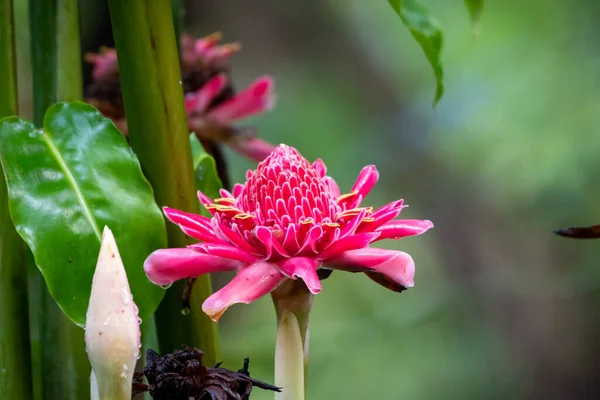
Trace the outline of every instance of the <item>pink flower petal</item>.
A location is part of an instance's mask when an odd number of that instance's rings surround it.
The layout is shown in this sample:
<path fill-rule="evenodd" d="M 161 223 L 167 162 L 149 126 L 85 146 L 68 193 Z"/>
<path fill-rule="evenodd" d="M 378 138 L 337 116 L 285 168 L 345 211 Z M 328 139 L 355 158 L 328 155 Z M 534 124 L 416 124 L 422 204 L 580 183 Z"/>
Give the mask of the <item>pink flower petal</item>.
<path fill-rule="evenodd" d="M 237 140 L 230 140 L 228 143 L 231 148 L 239 153 L 244 156 L 254 161 L 260 162 L 267 158 L 275 148 L 275 146 L 269 143 L 258 138 L 241 138 Z"/>
<path fill-rule="evenodd" d="M 379 178 L 379 173 L 374 165 L 370 165 L 363 168 L 360 173 L 353 187 L 352 188 L 351 192 L 356 192 L 360 195 L 361 199 L 364 199 L 377 182 Z M 351 209 L 358 206 L 360 204 L 349 204 L 347 208 Z"/>
<path fill-rule="evenodd" d="M 190 96 L 186 97 L 186 113 L 204 113 L 212 101 L 221 94 L 227 85 L 227 78 L 225 74 L 218 74 L 201 87 L 196 93 Z"/>
<path fill-rule="evenodd" d="M 300 248 L 296 254 L 316 254 L 317 252 L 316 246 L 318 241 L 323 235 L 323 230 L 321 226 L 317 225 L 310 228 L 310 229 L 306 235 L 302 244 Z"/>
<path fill-rule="evenodd" d="M 240 50 L 241 46 L 236 43 L 227 44 L 215 47 L 205 52 L 205 60 L 207 63 L 218 64 L 222 65 L 227 61 L 230 56 Z"/>
<path fill-rule="evenodd" d="M 300 247 L 298 240 L 296 226 L 295 224 L 290 224 L 287 228 L 282 245 L 288 254 L 295 255 L 299 251 Z"/>
<path fill-rule="evenodd" d="M 276 238 L 274 238 L 272 230 L 264 226 L 260 226 L 256 228 L 254 233 L 257 239 L 262 243 L 266 250 L 265 258 L 270 260 L 274 256 L 277 258 L 287 258 L 290 256 Z"/>
<path fill-rule="evenodd" d="M 252 245 L 247 242 L 245 238 L 240 235 L 239 231 L 236 231 L 229 227 L 224 223 L 213 220 L 213 227 L 217 235 L 229 241 L 233 245 L 250 254 L 256 254 L 257 250 Z"/>
<path fill-rule="evenodd" d="M 183 34 L 180 39 L 181 57 L 183 66 L 193 64 L 197 58 L 195 50 L 195 41 L 191 36 L 187 34 Z"/>
<path fill-rule="evenodd" d="M 316 271 L 318 268 L 320 263 L 316 260 L 312 258 L 302 257 L 294 257 L 296 258 L 291 258 L 279 263 L 279 267 L 282 273 L 288 277 L 294 279 L 301 278 L 304 282 L 311 293 L 316 294 L 320 293 L 322 289 L 321 283 Z"/>
<path fill-rule="evenodd" d="M 219 188 L 219 193 L 223 199 L 224 198 L 234 199 L 234 197 L 230 192 L 225 189 L 221 188 L 220 190 Z"/>
<path fill-rule="evenodd" d="M 209 218 L 195 214 L 185 212 L 175 209 L 167 207 L 163 207 L 163 211 L 166 217 L 172 222 L 179 225 L 183 232 L 190 236 L 202 241 L 219 242 L 223 242 L 213 233 L 213 229 Z"/>
<path fill-rule="evenodd" d="M 360 225 L 368 211 L 367 209 L 362 209 L 359 214 L 355 216 L 349 221 L 347 223 L 343 229 L 340 234 L 340 238 L 343 238 L 352 235 L 354 235 L 359 225 Z"/>
<path fill-rule="evenodd" d="M 257 262 L 261 259 L 248 253 L 235 246 L 221 243 L 201 243 L 197 244 L 189 245 L 188 248 L 193 250 L 214 256 L 235 260 L 248 264 Z"/>
<path fill-rule="evenodd" d="M 323 260 L 328 259 L 337 255 L 337 254 L 346 252 L 350 250 L 358 249 L 367 247 L 369 243 L 370 243 L 377 239 L 380 234 L 377 232 L 367 232 L 345 237 L 340 239 L 329 247 L 324 251 L 318 255 L 319 260 Z"/>
<path fill-rule="evenodd" d="M 330 191 L 333 198 L 338 198 L 341 194 L 339 186 L 335 180 L 331 177 L 326 175 L 323 179 L 324 182 L 328 187 Z"/>
<path fill-rule="evenodd" d="M 233 197 L 237 199 L 240 195 L 241 194 L 244 187 L 244 185 L 237 183 L 233 186 L 232 191 Z"/>
<path fill-rule="evenodd" d="M 261 77 L 243 91 L 227 101 L 211 109 L 208 114 L 208 118 L 224 124 L 262 112 L 272 109 L 274 105 L 274 97 L 272 93 L 274 85 L 273 79 L 269 77 Z"/>
<path fill-rule="evenodd" d="M 91 53 L 87 53 L 84 57 L 86 62 L 94 64 L 93 72 L 92 73 L 94 80 L 101 80 L 106 77 L 110 75 L 118 73 L 118 67 L 117 54 L 115 49 L 102 48 L 100 54 Z"/>
<path fill-rule="evenodd" d="M 276 265 L 268 262 L 258 262 L 241 269 L 235 277 L 223 288 L 212 295 L 203 303 L 202 308 L 207 315 L 216 322 L 218 321 L 227 308 L 236 303 L 243 303 L 247 304 L 273 291 L 285 278 Z"/>
<path fill-rule="evenodd" d="M 397 217 L 403 208 L 408 207 L 403 205 L 403 200 L 398 200 L 388 204 L 374 211 L 370 216 L 373 220 L 370 222 L 363 222 L 357 231 L 360 232 L 369 231 L 373 231 L 377 228 L 396 217 Z"/>
<path fill-rule="evenodd" d="M 361 249 L 351 250 L 340 254 L 330 259 L 323 261 L 327 266 L 334 269 L 347 270 L 353 272 L 362 268 L 370 268 L 372 272 L 382 274 L 388 277 L 393 281 L 407 288 L 414 286 L 414 281 L 415 267 L 413 259 L 406 253 L 392 250 L 373 248 L 365 248 Z"/>
<path fill-rule="evenodd" d="M 375 240 L 390 239 L 399 239 L 403 237 L 419 235 L 425 232 L 433 227 L 433 223 L 428 220 L 412 220 L 408 219 L 406 220 L 399 220 L 388 222 L 377 229 L 376 232 L 380 232 L 382 234 Z"/>
<path fill-rule="evenodd" d="M 210 218 L 205 217 L 200 215 L 191 213 L 187 213 L 183 211 L 168 207 L 163 207 L 163 211 L 166 217 L 172 222 L 176 224 L 183 224 L 191 226 L 196 228 L 211 229 L 211 225 Z"/>
<path fill-rule="evenodd" d="M 194 51 L 197 56 L 205 56 L 208 50 L 213 48 L 220 41 L 222 37 L 221 33 L 217 32 L 203 38 L 196 40 L 194 44 Z"/>
<path fill-rule="evenodd" d="M 214 204 L 213 200 L 204 194 L 200 191 L 198 191 L 197 194 L 198 197 L 203 206 L 210 212 L 210 209 L 207 207 Z"/>
<path fill-rule="evenodd" d="M 322 160 L 322 159 L 319 158 L 312 164 L 315 169 L 319 175 L 323 178 L 326 176 L 327 169 L 326 166 Z"/>
<path fill-rule="evenodd" d="M 209 273 L 234 270 L 242 265 L 239 261 L 203 254 L 187 248 L 177 248 L 173 249 L 162 249 L 154 252 L 144 261 L 144 270 L 149 280 L 158 285 L 170 285 L 177 280 L 195 277 Z"/>

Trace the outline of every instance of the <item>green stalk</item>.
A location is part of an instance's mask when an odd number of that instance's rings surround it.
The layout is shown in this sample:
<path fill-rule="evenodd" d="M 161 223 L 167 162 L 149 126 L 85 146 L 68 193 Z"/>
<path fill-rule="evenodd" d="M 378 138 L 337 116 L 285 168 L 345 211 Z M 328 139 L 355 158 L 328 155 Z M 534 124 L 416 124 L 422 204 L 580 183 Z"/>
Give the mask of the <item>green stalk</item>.
<path fill-rule="evenodd" d="M 173 21 L 175 36 L 177 39 L 178 53 L 180 49 L 180 39 L 184 22 L 185 11 L 183 5 L 183 0 L 171 0 L 171 4 L 173 17 Z"/>
<path fill-rule="evenodd" d="M 132 148 L 136 152 L 146 176 L 153 186 L 157 203 L 161 206 L 169 206 L 189 212 L 199 213 L 199 202 L 195 196 L 194 177 L 181 81 L 178 55 L 170 0 L 110 0 L 109 4 L 119 64 L 128 129 Z M 156 314 L 157 331 L 161 352 L 170 352 L 184 344 L 195 346 L 204 350 L 207 366 L 217 361 L 219 353 L 216 325 L 201 311 L 200 304 L 212 292 L 210 277 L 202 276 L 196 280 L 190 315 L 185 316 L 180 312 L 182 304 L 182 283 L 175 284 L 167 293 Z M 184 247 L 192 242 L 175 224 L 166 223 L 170 247 Z"/>
<path fill-rule="evenodd" d="M 3 49 L 0 53 L 0 118 L 12 115 L 16 115 L 18 111 L 17 84 L 15 44 L 15 38 L 12 0 L 0 0 L 0 49 Z"/>
<path fill-rule="evenodd" d="M 29 257 L 31 261 L 29 284 L 30 315 L 34 385 L 36 399 L 59 399 L 74 400 L 88 397 L 90 392 L 89 385 L 90 366 L 85 351 L 84 332 L 74 324 L 64 315 L 50 295 L 40 272 L 34 267 L 33 258 Z M 79 20 L 77 0 L 30 0 L 29 10 L 31 38 L 31 50 L 34 91 L 34 120 L 38 126 L 42 125 L 44 113 L 48 107 L 59 101 L 80 100 L 82 96 L 81 63 L 81 51 L 79 45 Z"/>
<path fill-rule="evenodd" d="M 29 329 L 27 314 L 27 277 L 25 265 L 25 247 L 13 226 L 9 214 L 6 184 L 0 170 L 0 372 L 0 393 L 8 399 L 32 399 L 32 386 L 30 356 Z M 16 63 L 14 37 L 15 38 L 12 0 L 0 0 L 0 70 L 0 118 L 18 114 Z"/>
<path fill-rule="evenodd" d="M 308 363 L 309 335 L 309 317 L 312 304 L 313 296 L 308 290 L 303 282 L 299 280 L 295 281 L 289 280 L 283 284 L 272 293 L 272 298 L 275 306 L 277 318 L 277 333 L 275 357 L 275 385 L 283 388 L 282 392 L 275 394 L 275 400 L 305 400 L 305 394 Z"/>
<path fill-rule="evenodd" d="M 80 36 L 78 4 L 77 0 L 57 0 L 57 13 L 56 18 L 57 24 L 56 43 L 58 56 L 56 66 L 57 97 L 58 101 L 69 100 L 81 100 L 83 96 L 82 62 Z"/>
<path fill-rule="evenodd" d="M 275 393 L 275 400 L 305 400 L 304 385 L 304 374 L 303 349 L 302 336 L 300 331 L 299 322 L 294 314 L 285 308 L 278 313 L 277 330 L 275 361 L 275 385 L 283 388 L 283 392 Z"/>

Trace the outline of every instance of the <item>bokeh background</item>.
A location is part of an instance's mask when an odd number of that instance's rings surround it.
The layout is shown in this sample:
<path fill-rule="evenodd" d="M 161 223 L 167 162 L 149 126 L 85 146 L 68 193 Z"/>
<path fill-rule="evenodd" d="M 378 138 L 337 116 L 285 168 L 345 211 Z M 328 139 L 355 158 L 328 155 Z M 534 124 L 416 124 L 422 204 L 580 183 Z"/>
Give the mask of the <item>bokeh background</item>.
<path fill-rule="evenodd" d="M 443 25 L 446 93 L 436 108 L 432 108 L 435 80 L 424 55 L 385 0 L 306 0 L 298 3 L 269 0 L 186 0 L 185 29 L 199 37 L 220 30 L 227 40 L 242 42 L 243 50 L 232 59 L 232 75 L 239 89 L 263 73 L 274 76 L 277 86 L 277 109 L 250 121 L 265 139 L 295 146 L 310 160 L 321 157 L 342 188 L 349 189 L 363 165 L 376 164 L 382 177 L 367 201 L 376 207 L 402 197 L 409 206 L 401 217 L 431 219 L 436 228 L 422 236 L 381 245 L 411 253 L 417 264 L 416 287 L 401 294 L 389 292 L 361 275 L 334 273 L 314 301 L 311 327 L 308 399 L 596 399 L 600 390 L 600 241 L 575 241 L 554 236 L 552 230 L 567 225 L 589 225 L 600 222 L 600 128 L 600 3 L 592 0 L 555 1 L 533 0 L 489 1 L 476 37 L 461 0 L 422 0 Z M 252 376 L 273 382 L 275 317 L 269 297 L 247 306 L 234 306 L 220 322 L 224 365 L 237 370 L 248 355 Z M 100 45 L 112 45 L 105 1 L 89 1 L 82 5 L 83 51 L 96 51 Z M 235 181 L 240 181 L 251 164 L 228 152 Z M 271 399 L 272 393 L 254 391 L 252 399 Z M 31 84 L 26 73 L 20 75 L 23 94 Z M 27 47 L 28 37 L 19 37 L 20 46 Z M 26 111 L 29 99 L 21 96 Z M 227 279 L 215 277 L 217 286 Z"/>

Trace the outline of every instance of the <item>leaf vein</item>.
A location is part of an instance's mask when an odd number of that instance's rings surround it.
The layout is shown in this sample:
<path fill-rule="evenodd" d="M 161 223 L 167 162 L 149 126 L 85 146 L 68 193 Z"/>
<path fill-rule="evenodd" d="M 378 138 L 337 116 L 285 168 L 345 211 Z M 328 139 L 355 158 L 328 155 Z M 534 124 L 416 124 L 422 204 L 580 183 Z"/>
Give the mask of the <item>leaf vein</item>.
<path fill-rule="evenodd" d="M 78 186 L 75 178 L 68 166 L 49 134 L 44 130 L 41 136 L 43 139 L 65 175 L 69 183 L 72 187 L 83 210 L 85 216 L 88 220 L 98 240 L 101 240 L 101 232 L 83 195 Z"/>

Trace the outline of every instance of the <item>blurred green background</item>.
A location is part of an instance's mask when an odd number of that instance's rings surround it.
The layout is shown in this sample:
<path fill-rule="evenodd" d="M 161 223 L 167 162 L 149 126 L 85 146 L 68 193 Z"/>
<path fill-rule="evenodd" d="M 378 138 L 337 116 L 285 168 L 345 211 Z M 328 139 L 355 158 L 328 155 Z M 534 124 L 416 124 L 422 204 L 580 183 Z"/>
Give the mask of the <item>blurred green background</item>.
<path fill-rule="evenodd" d="M 232 59 L 232 75 L 239 90 L 259 75 L 271 74 L 277 81 L 277 108 L 248 122 L 258 127 L 262 138 L 295 146 L 311 161 L 321 156 L 344 191 L 350 188 L 362 166 L 376 163 L 382 177 L 367 201 L 376 207 L 402 197 L 409 206 L 401 217 L 431 219 L 436 228 L 422 236 L 381 245 L 410 252 L 417 264 L 416 287 L 401 294 L 389 292 L 361 275 L 334 273 L 313 303 L 308 399 L 595 399 L 600 389 L 600 246 L 600 241 L 574 241 L 553 235 L 553 229 L 567 225 L 589 225 L 600 222 L 599 190 L 600 152 L 600 3 L 592 0 L 554 1 L 488 1 L 477 37 L 473 35 L 467 12 L 461 0 L 422 0 L 442 24 L 445 36 L 444 57 L 446 92 L 436 109 L 432 108 L 435 80 L 424 55 L 385 0 L 306 0 L 302 2 L 188 0 L 186 4 L 185 29 L 199 37 L 220 30 L 227 40 L 243 42 L 243 50 Z M 238 305 L 227 311 L 220 325 L 225 366 L 237 370 L 248 355 L 252 376 L 272 383 L 276 316 L 268 296 L 248 306 Z M 95 52 L 101 44 L 111 44 L 106 6 L 103 1 L 89 1 L 82 6 L 83 50 Z M 229 152 L 235 182 L 253 165 Z M 256 390 L 252 399 L 271 399 L 273 394 Z M 23 91 L 30 83 L 26 74 L 20 74 Z"/>

